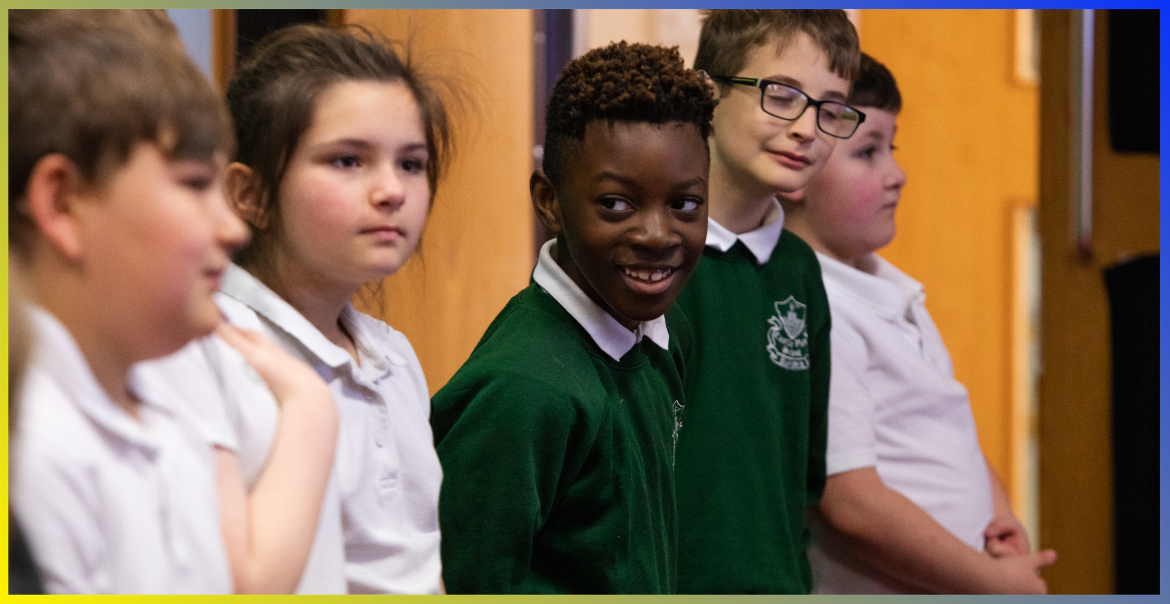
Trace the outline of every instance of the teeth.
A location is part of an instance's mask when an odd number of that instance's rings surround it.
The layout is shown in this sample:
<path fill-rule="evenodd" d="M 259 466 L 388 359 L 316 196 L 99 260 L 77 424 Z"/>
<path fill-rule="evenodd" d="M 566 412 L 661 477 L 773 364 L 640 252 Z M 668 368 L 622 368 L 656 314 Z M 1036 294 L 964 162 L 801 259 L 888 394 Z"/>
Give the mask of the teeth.
<path fill-rule="evenodd" d="M 669 276 L 673 273 L 673 269 L 639 270 L 634 270 L 627 267 L 623 267 L 624 272 L 631 277 L 644 281 L 657 282 Z"/>

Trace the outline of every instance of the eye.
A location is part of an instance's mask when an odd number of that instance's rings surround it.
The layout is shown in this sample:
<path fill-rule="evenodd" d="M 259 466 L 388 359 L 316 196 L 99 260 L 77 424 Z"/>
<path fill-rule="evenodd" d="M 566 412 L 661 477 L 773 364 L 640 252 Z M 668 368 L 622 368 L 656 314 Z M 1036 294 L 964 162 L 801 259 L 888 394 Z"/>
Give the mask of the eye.
<path fill-rule="evenodd" d="M 204 192 L 211 188 L 215 181 L 216 171 L 214 167 L 197 161 L 182 161 L 174 164 L 174 180 L 182 186 L 197 192 Z"/>
<path fill-rule="evenodd" d="M 825 103 L 820 106 L 821 120 L 828 120 L 837 121 L 843 119 L 847 110 L 846 106 L 834 103 Z"/>
<path fill-rule="evenodd" d="M 413 174 L 425 173 L 428 161 L 424 158 L 410 158 L 402 160 L 399 164 L 400 169 Z"/>
<path fill-rule="evenodd" d="M 873 145 L 864 147 L 857 152 L 856 156 L 859 158 L 868 160 L 873 158 L 876 155 L 877 147 Z"/>
<path fill-rule="evenodd" d="M 765 90 L 765 94 L 768 102 L 777 107 L 789 107 L 798 104 L 802 96 L 800 92 L 790 87 L 776 84 L 771 84 Z"/>
<path fill-rule="evenodd" d="M 606 197 L 599 201 L 600 205 L 606 209 L 613 212 L 625 212 L 633 209 L 629 202 L 620 198 L 612 197 Z"/>
<path fill-rule="evenodd" d="M 690 213 L 696 211 L 701 204 L 703 200 L 695 198 L 683 198 L 675 200 L 670 207 L 674 210 L 686 213 Z"/>
<path fill-rule="evenodd" d="M 334 156 L 330 161 L 330 164 L 336 167 L 346 169 L 359 167 L 361 164 L 360 158 L 356 155 L 348 154 Z"/>
<path fill-rule="evenodd" d="M 193 190 L 202 192 L 207 190 L 211 187 L 213 180 L 210 176 L 205 177 L 201 176 L 191 176 L 193 177 L 183 178 L 182 185 Z"/>

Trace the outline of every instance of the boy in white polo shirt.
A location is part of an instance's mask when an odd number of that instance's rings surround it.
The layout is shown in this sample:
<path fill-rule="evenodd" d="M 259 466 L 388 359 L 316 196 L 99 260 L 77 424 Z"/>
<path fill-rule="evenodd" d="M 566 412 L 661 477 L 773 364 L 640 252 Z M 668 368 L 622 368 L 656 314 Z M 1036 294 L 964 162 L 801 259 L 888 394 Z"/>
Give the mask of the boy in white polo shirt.
<path fill-rule="evenodd" d="M 1036 571 L 1056 559 L 1052 550 L 1033 553 L 997 476 L 988 466 L 979 445 L 966 389 L 954 377 L 949 355 L 925 307 L 923 286 L 874 253 L 894 237 L 894 214 L 906 176 L 891 155 L 901 97 L 891 73 L 864 53 L 858 78 L 853 83 L 848 102 L 865 112 L 867 119 L 852 138 L 838 142 L 825 167 L 802 192 L 782 196 L 787 226 L 816 250 L 830 304 L 832 371 L 830 383 L 827 477 L 809 555 L 817 593 L 1045 593 L 1045 584 Z"/>
<path fill-rule="evenodd" d="M 321 492 L 336 441 L 336 409 L 323 382 L 308 368 L 258 336 L 225 325 L 212 298 L 232 252 L 247 240 L 247 229 L 226 204 L 222 181 L 232 141 L 227 110 L 209 83 L 184 54 L 172 25 L 161 11 L 9 10 L 9 248 L 28 277 L 33 347 L 20 395 L 22 408 L 12 454 L 12 505 L 26 534 L 47 592 L 54 593 L 229 593 L 256 570 L 294 585 L 311 534 L 292 512 L 315 518 L 311 491 Z M 225 475 L 197 420 L 172 386 L 140 366 L 141 361 L 169 354 L 214 330 L 243 355 L 283 405 L 281 430 L 294 435 L 286 462 L 269 461 L 263 485 L 246 494 L 238 477 Z M 324 451 L 318 485 L 307 485 L 309 469 L 294 462 L 318 449 Z"/>

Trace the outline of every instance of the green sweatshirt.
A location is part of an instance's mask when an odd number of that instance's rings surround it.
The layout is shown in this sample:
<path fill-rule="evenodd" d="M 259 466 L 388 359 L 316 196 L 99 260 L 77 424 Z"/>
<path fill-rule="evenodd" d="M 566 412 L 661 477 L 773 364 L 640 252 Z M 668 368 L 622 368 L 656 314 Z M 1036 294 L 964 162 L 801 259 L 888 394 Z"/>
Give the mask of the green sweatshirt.
<path fill-rule="evenodd" d="M 798 237 L 784 230 L 767 264 L 760 265 L 741 241 L 724 253 L 709 246 L 677 303 L 690 320 L 694 336 L 694 350 L 686 370 L 686 405 L 678 443 L 676 471 L 679 521 L 679 593 L 810 593 L 812 580 L 806 553 L 810 537 L 805 522 L 806 509 L 818 502 L 825 484 L 825 457 L 830 359 L 829 341 L 830 313 L 815 253 Z"/>
<path fill-rule="evenodd" d="M 603 352 L 577 322 L 547 293 L 534 283 L 514 297 L 491 324 L 465 364 L 432 399 L 432 425 L 444 476 L 440 499 L 441 549 L 446 587 L 450 593 L 674 593 L 676 585 L 676 519 L 672 467 L 676 432 L 675 407 L 683 395 L 681 371 L 689 328 L 677 310 L 668 313 L 670 351 L 664 350 L 645 337 L 617 362 Z"/>

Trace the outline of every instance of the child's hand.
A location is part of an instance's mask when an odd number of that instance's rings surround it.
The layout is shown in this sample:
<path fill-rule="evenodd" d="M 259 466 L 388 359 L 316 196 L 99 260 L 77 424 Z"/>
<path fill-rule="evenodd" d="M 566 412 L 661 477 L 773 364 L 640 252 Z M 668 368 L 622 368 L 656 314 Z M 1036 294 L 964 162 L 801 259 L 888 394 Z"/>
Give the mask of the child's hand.
<path fill-rule="evenodd" d="M 994 557 L 1026 554 L 1031 551 L 1029 541 L 1025 529 L 1014 515 L 995 517 L 988 525 L 984 531 L 985 541 L 985 550 Z"/>
<path fill-rule="evenodd" d="M 217 328 L 216 333 L 227 343 L 238 351 L 269 387 L 276 399 L 282 406 L 292 399 L 299 398 L 324 397 L 331 401 L 331 396 L 323 380 L 305 363 L 289 354 L 269 339 L 257 332 L 240 328 L 223 321 Z"/>
<path fill-rule="evenodd" d="M 1048 549 L 1033 553 L 1018 555 L 1010 555 L 992 559 L 996 566 L 1000 579 L 997 583 L 996 592 L 1003 594 L 1038 594 L 1042 595 L 1047 593 L 1046 582 L 1037 574 L 1040 568 L 1053 564 L 1056 560 L 1056 554 L 1054 550 Z"/>

